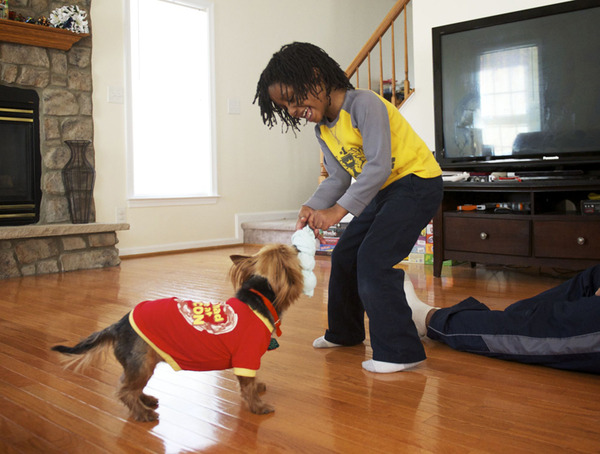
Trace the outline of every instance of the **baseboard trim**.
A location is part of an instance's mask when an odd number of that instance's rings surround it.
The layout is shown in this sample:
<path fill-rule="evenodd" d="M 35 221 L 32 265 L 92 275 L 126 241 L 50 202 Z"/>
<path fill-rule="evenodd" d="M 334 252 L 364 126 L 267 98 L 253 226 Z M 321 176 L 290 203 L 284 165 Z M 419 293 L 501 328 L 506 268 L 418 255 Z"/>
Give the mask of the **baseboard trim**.
<path fill-rule="evenodd" d="M 241 213 L 235 215 L 235 238 L 224 238 L 191 242 L 174 243 L 128 248 L 119 248 L 119 255 L 121 258 L 175 252 L 180 252 L 188 250 L 212 248 L 216 247 L 238 245 L 243 244 L 243 230 L 241 226 L 243 222 L 269 221 L 284 219 L 295 219 L 297 216 L 297 211 L 281 211 L 277 212 Z"/>
<path fill-rule="evenodd" d="M 216 247 L 238 245 L 242 244 L 242 241 L 236 238 L 231 238 L 229 239 L 218 239 L 193 242 L 173 243 L 161 245 L 155 245 L 149 246 L 119 249 L 119 256 L 122 258 L 137 256 L 161 254 L 172 252 L 181 252 L 189 250 L 213 248 Z"/>

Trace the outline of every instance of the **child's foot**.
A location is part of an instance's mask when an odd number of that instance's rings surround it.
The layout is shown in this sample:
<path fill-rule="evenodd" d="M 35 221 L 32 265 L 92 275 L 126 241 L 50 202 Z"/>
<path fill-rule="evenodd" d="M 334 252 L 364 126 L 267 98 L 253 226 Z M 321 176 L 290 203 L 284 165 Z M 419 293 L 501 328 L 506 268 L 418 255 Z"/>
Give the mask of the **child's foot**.
<path fill-rule="evenodd" d="M 378 361 L 371 359 L 362 363 L 362 367 L 366 370 L 371 372 L 380 373 L 389 373 L 398 372 L 412 368 L 423 362 L 424 361 L 420 361 L 411 363 L 393 363 Z"/>
<path fill-rule="evenodd" d="M 314 340 L 313 345 L 314 348 L 325 348 L 339 347 L 343 346 L 340 344 L 333 343 L 326 340 L 324 336 L 322 336 Z"/>
<path fill-rule="evenodd" d="M 425 337 L 427 333 L 427 328 L 426 321 L 427 315 L 430 311 L 435 309 L 419 299 L 415 292 L 413 284 L 407 274 L 405 272 L 404 290 L 408 304 L 412 312 L 412 317 L 420 337 Z"/>

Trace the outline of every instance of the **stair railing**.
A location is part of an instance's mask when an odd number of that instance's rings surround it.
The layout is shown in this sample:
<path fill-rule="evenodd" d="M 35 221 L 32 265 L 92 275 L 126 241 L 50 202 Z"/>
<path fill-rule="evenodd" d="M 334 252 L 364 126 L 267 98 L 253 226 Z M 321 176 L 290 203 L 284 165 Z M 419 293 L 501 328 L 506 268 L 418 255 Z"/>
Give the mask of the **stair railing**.
<path fill-rule="evenodd" d="M 360 88 L 359 68 L 366 62 L 368 76 L 367 77 L 367 88 L 371 89 L 372 80 L 371 73 L 371 53 L 378 45 L 379 49 L 379 92 L 381 96 L 385 95 L 384 85 L 387 81 L 390 86 L 390 101 L 399 108 L 415 90 L 410 87 L 409 75 L 407 17 L 407 6 L 411 0 L 398 0 L 375 31 L 345 71 L 349 78 L 356 76 L 356 87 Z M 396 21 L 402 13 L 403 19 L 404 31 L 403 35 L 404 61 L 404 79 L 402 88 L 399 92 L 396 87 L 396 42 L 394 25 Z M 389 30 L 391 34 L 390 38 L 391 46 L 391 79 L 388 81 L 384 80 L 383 61 L 383 38 Z"/>

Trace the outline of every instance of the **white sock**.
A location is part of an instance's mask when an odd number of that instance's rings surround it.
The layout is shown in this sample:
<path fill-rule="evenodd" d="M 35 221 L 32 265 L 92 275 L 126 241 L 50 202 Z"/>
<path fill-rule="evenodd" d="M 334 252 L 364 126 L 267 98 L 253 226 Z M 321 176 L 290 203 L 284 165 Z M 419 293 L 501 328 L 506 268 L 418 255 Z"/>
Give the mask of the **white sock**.
<path fill-rule="evenodd" d="M 421 301 L 416 294 L 412 283 L 408 275 L 405 272 L 404 290 L 408 304 L 411 309 L 413 322 L 414 322 L 420 337 L 424 337 L 427 333 L 426 318 L 429 311 L 435 308 Z"/>
<path fill-rule="evenodd" d="M 343 345 L 339 344 L 338 344 L 327 341 L 323 336 L 320 337 L 314 340 L 313 345 L 314 348 L 326 348 L 339 347 Z"/>
<path fill-rule="evenodd" d="M 378 361 L 371 359 L 362 363 L 362 367 L 368 371 L 378 373 L 390 373 L 397 372 L 405 370 L 412 368 L 425 361 L 421 361 L 410 363 L 393 363 Z"/>

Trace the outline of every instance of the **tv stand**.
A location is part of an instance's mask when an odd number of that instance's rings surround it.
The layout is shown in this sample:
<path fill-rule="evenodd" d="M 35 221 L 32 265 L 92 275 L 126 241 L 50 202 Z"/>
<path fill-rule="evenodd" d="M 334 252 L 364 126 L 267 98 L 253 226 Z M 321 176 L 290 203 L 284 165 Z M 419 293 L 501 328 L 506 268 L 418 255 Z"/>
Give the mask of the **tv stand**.
<path fill-rule="evenodd" d="M 445 182 L 443 201 L 434 219 L 434 276 L 440 277 L 444 260 L 452 260 L 492 264 L 526 266 L 543 266 L 578 270 L 600 263 L 600 215 L 581 215 L 580 202 L 589 198 L 591 192 L 600 193 L 600 179 L 555 179 L 544 179 L 495 181 L 486 183 L 478 182 Z M 485 210 L 460 211 L 456 208 L 463 205 L 487 206 Z M 502 204 L 521 208 L 522 211 L 492 208 L 494 204 Z"/>

